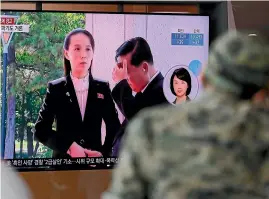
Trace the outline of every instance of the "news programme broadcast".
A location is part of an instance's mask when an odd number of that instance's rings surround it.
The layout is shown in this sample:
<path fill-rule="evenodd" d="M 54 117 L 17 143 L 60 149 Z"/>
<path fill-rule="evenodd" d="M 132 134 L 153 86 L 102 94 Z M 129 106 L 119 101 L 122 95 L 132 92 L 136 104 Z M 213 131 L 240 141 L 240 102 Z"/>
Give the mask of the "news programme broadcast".
<path fill-rule="evenodd" d="M 1 13 L 1 36 L 2 40 L 1 51 L 1 134 L 1 156 L 10 165 L 21 171 L 105 169 L 112 169 L 120 160 L 119 155 L 126 127 L 136 113 L 149 106 L 165 103 L 169 106 L 182 106 L 189 101 L 197 99 L 203 91 L 199 76 L 208 59 L 209 43 L 209 16 L 179 14 L 175 13 L 167 14 L 150 13 L 146 14 L 49 12 L 22 12 L 6 11 Z M 154 92 L 152 84 L 160 85 L 164 96 L 162 101 L 145 97 L 147 93 Z M 78 76 L 87 69 L 84 76 Z M 138 96 L 142 89 L 144 96 Z M 132 104 L 125 103 L 127 98 Z M 120 61 L 123 67 L 118 67 Z"/>

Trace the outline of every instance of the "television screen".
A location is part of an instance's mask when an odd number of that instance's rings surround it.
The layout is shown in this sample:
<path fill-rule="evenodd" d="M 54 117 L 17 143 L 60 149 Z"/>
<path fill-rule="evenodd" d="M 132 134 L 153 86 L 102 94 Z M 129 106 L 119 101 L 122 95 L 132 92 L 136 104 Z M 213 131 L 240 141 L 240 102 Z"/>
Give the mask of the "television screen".
<path fill-rule="evenodd" d="M 6 141 L 1 144 L 4 159 L 11 165 L 22 171 L 77 169 L 110 169 L 119 161 L 118 156 L 125 132 L 126 127 L 132 118 L 140 111 L 146 108 L 163 104 L 170 106 L 181 106 L 196 99 L 200 94 L 202 89 L 199 76 L 203 66 L 207 63 L 209 43 L 209 16 L 203 16 L 172 13 L 168 14 L 142 14 L 51 12 L 11 12 L 6 11 L 1 13 L 1 34 L 2 40 L 1 53 L 2 57 L 1 70 L 3 76 L 1 84 L 7 89 L 2 89 L 1 96 L 2 113 L 1 118 L 1 137 Z"/>

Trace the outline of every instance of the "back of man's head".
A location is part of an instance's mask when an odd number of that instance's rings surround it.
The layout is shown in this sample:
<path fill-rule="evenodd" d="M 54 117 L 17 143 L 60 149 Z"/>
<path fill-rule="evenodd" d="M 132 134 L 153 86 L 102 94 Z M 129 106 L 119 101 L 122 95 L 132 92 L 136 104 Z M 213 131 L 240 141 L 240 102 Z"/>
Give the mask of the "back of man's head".
<path fill-rule="evenodd" d="M 153 65 L 153 58 L 151 50 L 148 43 L 147 42 L 144 38 L 140 37 L 136 37 L 126 41 L 116 50 L 116 55 L 115 57 L 116 63 L 119 56 L 124 56 L 130 53 L 131 53 L 131 58 L 130 63 L 135 66 L 139 66 L 143 61 L 145 61 L 152 65 Z"/>
<path fill-rule="evenodd" d="M 246 34 L 236 31 L 230 31 L 217 39 L 213 44 L 210 52 L 208 64 L 204 72 L 205 82 L 209 85 L 223 92 L 230 92 L 242 99 L 251 99 L 255 93 L 262 89 L 268 89 L 269 75 L 269 50 L 267 41 L 261 37 L 250 37 Z"/>

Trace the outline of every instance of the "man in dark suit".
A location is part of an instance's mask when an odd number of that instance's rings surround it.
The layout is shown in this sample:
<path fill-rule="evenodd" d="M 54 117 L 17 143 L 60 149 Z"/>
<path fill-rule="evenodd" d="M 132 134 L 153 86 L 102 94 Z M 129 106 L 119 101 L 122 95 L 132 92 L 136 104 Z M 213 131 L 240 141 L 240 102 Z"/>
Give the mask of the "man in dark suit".
<path fill-rule="evenodd" d="M 112 96 L 125 118 L 120 131 L 116 137 L 114 144 L 113 151 L 113 155 L 117 156 L 120 145 L 120 141 L 124 133 L 125 128 L 129 120 L 133 118 L 141 109 L 165 103 L 168 103 L 164 95 L 163 90 L 163 81 L 164 77 L 154 66 L 153 57 L 149 46 L 146 40 L 140 37 L 135 37 L 125 42 L 116 50 L 116 54 L 115 58 L 117 65 L 113 70 L 113 79 L 116 83 L 116 85 L 112 91 Z M 133 92 L 137 93 L 134 96 Z"/>

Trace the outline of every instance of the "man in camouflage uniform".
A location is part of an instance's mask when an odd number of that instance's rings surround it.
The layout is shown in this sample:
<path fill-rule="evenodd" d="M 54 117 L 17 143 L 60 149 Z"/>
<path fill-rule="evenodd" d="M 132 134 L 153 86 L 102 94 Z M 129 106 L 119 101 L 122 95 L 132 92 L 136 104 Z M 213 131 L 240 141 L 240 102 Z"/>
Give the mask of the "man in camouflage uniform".
<path fill-rule="evenodd" d="M 269 53 L 268 48 L 265 44 L 239 32 L 230 32 L 217 40 L 213 47 L 209 57 L 209 62 L 203 73 L 203 80 L 205 87 L 204 94 L 198 99 L 178 107 L 161 107 L 141 112 L 128 126 L 125 141 L 117 168 L 113 172 L 113 180 L 110 189 L 103 195 L 103 199 L 140 199 L 144 198 L 165 199 L 269 199 L 269 109 L 262 104 L 268 96 L 269 74 Z"/>

